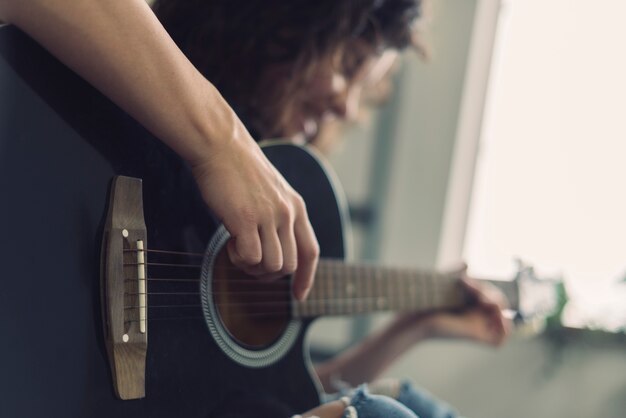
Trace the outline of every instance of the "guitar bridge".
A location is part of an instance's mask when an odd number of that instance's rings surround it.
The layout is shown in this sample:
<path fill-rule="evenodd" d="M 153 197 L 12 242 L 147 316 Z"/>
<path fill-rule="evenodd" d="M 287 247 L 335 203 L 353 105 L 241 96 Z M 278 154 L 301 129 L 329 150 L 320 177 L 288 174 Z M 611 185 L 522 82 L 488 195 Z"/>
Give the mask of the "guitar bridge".
<path fill-rule="evenodd" d="M 108 212 L 104 230 L 101 257 L 101 301 L 105 341 L 116 395 L 123 400 L 137 399 L 145 397 L 145 375 L 147 344 L 147 315 L 146 256 L 147 234 L 143 215 L 142 192 L 142 183 L 140 179 L 118 176 L 113 179 L 111 188 Z"/>

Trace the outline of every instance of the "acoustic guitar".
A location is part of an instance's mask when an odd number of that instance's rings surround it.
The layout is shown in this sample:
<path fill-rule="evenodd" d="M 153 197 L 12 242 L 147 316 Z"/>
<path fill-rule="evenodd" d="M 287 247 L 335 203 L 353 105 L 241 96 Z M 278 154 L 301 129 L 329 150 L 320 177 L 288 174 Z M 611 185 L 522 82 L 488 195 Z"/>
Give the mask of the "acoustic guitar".
<path fill-rule="evenodd" d="M 229 236 L 206 209 L 186 164 L 132 119 L 15 27 L 0 27 L 0 229 L 2 237 L 0 251 L 0 417 L 146 417 L 234 417 L 238 404 L 280 404 L 286 415 L 307 410 L 320 403 L 320 389 L 312 374 L 306 342 L 306 330 L 314 318 L 326 315 L 353 315 L 376 311 L 454 309 L 469 303 L 455 278 L 443 274 L 344 262 L 346 210 L 323 163 L 311 150 L 278 142 L 263 147 L 265 154 L 306 201 L 322 254 L 311 295 L 304 303 L 291 299 L 289 277 L 269 283 L 253 279 L 232 268 L 222 249 Z M 508 285 L 507 293 L 514 306 L 519 300 L 516 285 Z"/>

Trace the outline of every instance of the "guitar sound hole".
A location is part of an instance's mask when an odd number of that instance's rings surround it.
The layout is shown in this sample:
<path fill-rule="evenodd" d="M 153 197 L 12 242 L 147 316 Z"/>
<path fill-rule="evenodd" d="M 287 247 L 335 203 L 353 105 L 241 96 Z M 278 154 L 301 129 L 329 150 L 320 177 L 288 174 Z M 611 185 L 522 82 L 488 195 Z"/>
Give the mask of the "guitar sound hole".
<path fill-rule="evenodd" d="M 213 300 L 219 314 L 221 322 L 234 340 L 249 349 L 263 349 L 275 342 L 285 330 L 291 317 L 290 312 L 291 301 L 290 294 L 290 282 L 288 277 L 273 281 L 265 281 L 246 274 L 234 266 L 230 261 L 225 249 L 218 254 L 214 265 L 212 286 L 213 292 Z"/>

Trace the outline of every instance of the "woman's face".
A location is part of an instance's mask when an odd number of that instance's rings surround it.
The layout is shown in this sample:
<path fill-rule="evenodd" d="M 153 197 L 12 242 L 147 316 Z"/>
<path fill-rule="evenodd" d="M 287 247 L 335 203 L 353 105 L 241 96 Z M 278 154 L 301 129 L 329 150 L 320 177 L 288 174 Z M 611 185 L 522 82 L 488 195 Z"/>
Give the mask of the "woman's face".
<path fill-rule="evenodd" d="M 299 141 L 306 141 L 315 137 L 323 121 L 337 118 L 345 120 L 353 120 L 357 113 L 362 90 L 381 78 L 391 65 L 396 56 L 395 51 L 388 51 L 382 54 L 375 54 L 370 46 L 355 43 L 341 53 L 329 58 L 318 60 L 306 76 L 301 76 L 300 80 L 294 78 L 289 67 L 274 67 L 266 72 L 264 85 L 273 90 L 262 96 L 269 100 L 273 97 L 283 96 L 283 100 L 265 107 L 272 110 L 272 114 L 265 114 L 263 118 L 275 127 L 269 136 L 287 138 Z"/>

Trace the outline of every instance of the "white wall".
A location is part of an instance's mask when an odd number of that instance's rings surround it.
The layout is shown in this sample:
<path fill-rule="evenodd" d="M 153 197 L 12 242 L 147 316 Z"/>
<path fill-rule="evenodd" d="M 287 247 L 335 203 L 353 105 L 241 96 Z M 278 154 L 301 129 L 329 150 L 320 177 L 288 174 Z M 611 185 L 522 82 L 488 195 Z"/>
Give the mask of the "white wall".
<path fill-rule="evenodd" d="M 366 189 L 372 186 L 369 170 L 376 135 L 381 135 L 390 146 L 390 173 L 377 173 L 390 176 L 377 198 L 385 201 L 381 215 L 378 259 L 384 262 L 430 267 L 436 263 L 450 169 L 456 138 L 471 35 L 476 4 L 475 0 L 443 0 L 433 2 L 433 18 L 428 31 L 427 40 L 433 52 L 429 62 L 424 62 L 414 54 L 405 54 L 397 89 L 392 100 L 382 112 L 377 125 L 372 126 L 369 132 L 360 130 L 350 136 L 332 160 L 349 197 L 360 202 L 370 191 Z"/>
<path fill-rule="evenodd" d="M 615 338 L 613 342 L 590 342 L 583 337 L 574 338 L 561 347 L 555 341 L 545 337 L 533 338 L 515 338 L 503 348 L 496 350 L 455 342 L 431 342 L 415 349 L 395 364 L 389 375 L 407 377 L 424 386 L 430 391 L 453 405 L 466 417 L 484 418 L 623 418 L 626 414 L 626 354 L 624 338 Z"/>
<path fill-rule="evenodd" d="M 354 231 L 354 256 L 373 258 L 383 263 L 433 268 L 437 262 L 450 169 L 452 163 L 465 79 L 477 0 L 441 0 L 432 2 L 432 18 L 425 36 L 432 53 L 427 63 L 410 51 L 404 55 L 401 68 L 396 81 L 396 89 L 390 102 L 365 123 L 352 129 L 331 158 L 331 163 L 350 201 L 360 203 L 374 197 L 373 205 L 381 207 L 380 218 L 367 236 L 358 227 Z M 351 321 L 344 319 L 324 320 L 313 329 L 312 342 L 328 346 L 338 346 L 347 342 L 351 334 Z M 389 154 L 388 167 L 382 167 L 381 172 L 372 173 L 376 152 Z M 380 136 L 383 140 L 382 145 L 375 140 Z M 491 4 L 496 0 L 485 0 Z"/>
<path fill-rule="evenodd" d="M 395 99 L 381 115 L 389 118 L 355 132 L 332 161 L 351 199 L 358 202 L 366 199 L 374 182 L 370 178 L 370 160 L 375 149 L 374 138 L 377 133 L 385 131 L 391 146 L 392 161 L 388 187 L 382 189 L 385 204 L 381 219 L 379 240 L 374 247 L 380 248 L 379 260 L 388 263 L 432 267 L 442 255 L 441 243 L 450 183 L 450 171 L 454 162 L 468 65 L 468 49 L 478 0 L 434 0 L 434 17 L 430 32 L 430 41 L 434 53 L 430 63 L 421 63 L 417 57 L 408 57 L 400 77 L 401 87 Z M 548 338 L 514 338 L 502 349 L 497 351 L 460 342 L 429 342 L 415 348 L 391 369 L 388 375 L 410 377 L 458 407 L 464 415 L 477 418 L 559 418 L 622 418 L 626 416 L 626 352 L 623 339 L 617 342 L 591 344 L 582 339 L 568 342 L 559 352 Z M 324 319 L 314 330 L 313 340 L 332 346 L 346 341 L 350 333 L 350 322 Z M 357 248 L 368 247 L 361 234 L 357 234 Z"/>

